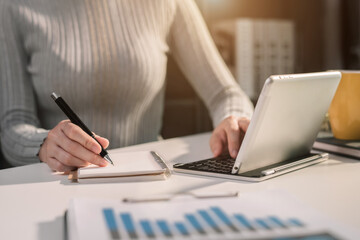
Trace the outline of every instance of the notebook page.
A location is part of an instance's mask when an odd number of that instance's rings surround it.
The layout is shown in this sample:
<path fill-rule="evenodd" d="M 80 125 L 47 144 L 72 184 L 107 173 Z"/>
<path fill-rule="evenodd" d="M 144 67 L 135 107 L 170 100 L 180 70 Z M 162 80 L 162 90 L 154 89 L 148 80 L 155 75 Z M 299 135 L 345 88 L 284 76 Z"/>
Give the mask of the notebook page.
<path fill-rule="evenodd" d="M 78 171 L 78 178 L 92 177 L 115 176 L 123 176 L 131 174 L 137 175 L 135 174 L 156 173 L 164 171 L 160 165 L 156 162 L 150 151 L 138 151 L 134 152 L 113 153 L 109 155 L 115 165 L 108 164 L 106 167 L 99 167 L 95 165 L 91 165 L 87 167 L 81 168 Z"/>

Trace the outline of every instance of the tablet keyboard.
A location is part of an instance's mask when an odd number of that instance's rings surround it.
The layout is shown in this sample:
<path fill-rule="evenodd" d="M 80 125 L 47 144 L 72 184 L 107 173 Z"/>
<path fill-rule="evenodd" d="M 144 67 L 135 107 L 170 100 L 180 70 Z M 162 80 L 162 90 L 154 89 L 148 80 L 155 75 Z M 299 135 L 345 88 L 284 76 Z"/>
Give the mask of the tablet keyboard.
<path fill-rule="evenodd" d="M 185 164 L 175 164 L 174 166 L 175 168 L 179 168 L 193 170 L 211 172 L 220 173 L 231 174 L 232 169 L 235 162 L 235 159 L 230 157 L 231 156 L 219 156 L 221 157 L 212 158 L 204 160 L 189 163 Z"/>

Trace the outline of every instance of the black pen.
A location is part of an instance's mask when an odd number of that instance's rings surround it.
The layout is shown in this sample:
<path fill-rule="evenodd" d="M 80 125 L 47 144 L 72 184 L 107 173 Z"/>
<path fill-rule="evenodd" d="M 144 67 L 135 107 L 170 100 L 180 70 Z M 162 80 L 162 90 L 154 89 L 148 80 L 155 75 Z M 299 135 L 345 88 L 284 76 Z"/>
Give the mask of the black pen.
<path fill-rule="evenodd" d="M 85 132 L 90 136 L 97 142 L 98 142 L 101 147 L 101 151 L 99 155 L 105 159 L 105 160 L 113 165 L 114 165 L 111 159 L 108 154 L 108 153 L 97 140 L 94 135 L 89 129 L 80 119 L 72 110 L 68 105 L 63 99 L 62 97 L 53 92 L 51 95 L 52 98 L 60 108 L 66 115 L 70 120 L 72 123 L 78 126 Z"/>

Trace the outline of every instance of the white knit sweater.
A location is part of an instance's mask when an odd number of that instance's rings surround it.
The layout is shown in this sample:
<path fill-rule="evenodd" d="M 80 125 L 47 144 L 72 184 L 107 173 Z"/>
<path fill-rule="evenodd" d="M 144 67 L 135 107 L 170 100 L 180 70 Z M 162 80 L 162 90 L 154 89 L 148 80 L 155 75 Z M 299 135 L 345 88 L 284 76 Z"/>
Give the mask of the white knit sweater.
<path fill-rule="evenodd" d="M 1 144 L 5 156 L 12 165 L 20 165 L 38 162 L 36 154 L 42 141 L 50 129 L 66 117 L 51 99 L 50 94 L 54 91 L 62 96 L 92 131 L 110 140 L 110 148 L 121 147 L 156 140 L 161 128 L 162 120 L 167 55 L 172 54 L 174 58 L 210 111 L 215 126 L 227 116 L 232 115 L 250 117 L 253 110 L 252 104 L 236 83 L 220 57 L 212 41 L 195 3 L 191 0 L 0 0 L 0 108 Z"/>

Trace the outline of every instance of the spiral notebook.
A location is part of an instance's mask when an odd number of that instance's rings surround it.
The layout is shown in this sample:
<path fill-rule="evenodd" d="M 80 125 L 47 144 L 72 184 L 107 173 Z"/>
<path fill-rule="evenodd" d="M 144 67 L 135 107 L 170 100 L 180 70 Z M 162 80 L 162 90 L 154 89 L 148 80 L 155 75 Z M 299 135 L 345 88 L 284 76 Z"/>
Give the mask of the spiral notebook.
<path fill-rule="evenodd" d="M 170 170 L 160 155 L 153 151 L 135 151 L 131 152 L 110 153 L 112 161 L 113 159 L 114 166 L 109 164 L 107 167 L 99 167 L 95 165 L 91 165 L 83 168 L 80 168 L 69 175 L 69 179 L 74 182 L 85 183 L 100 183 L 113 182 L 136 181 L 166 180 L 171 174 Z"/>

